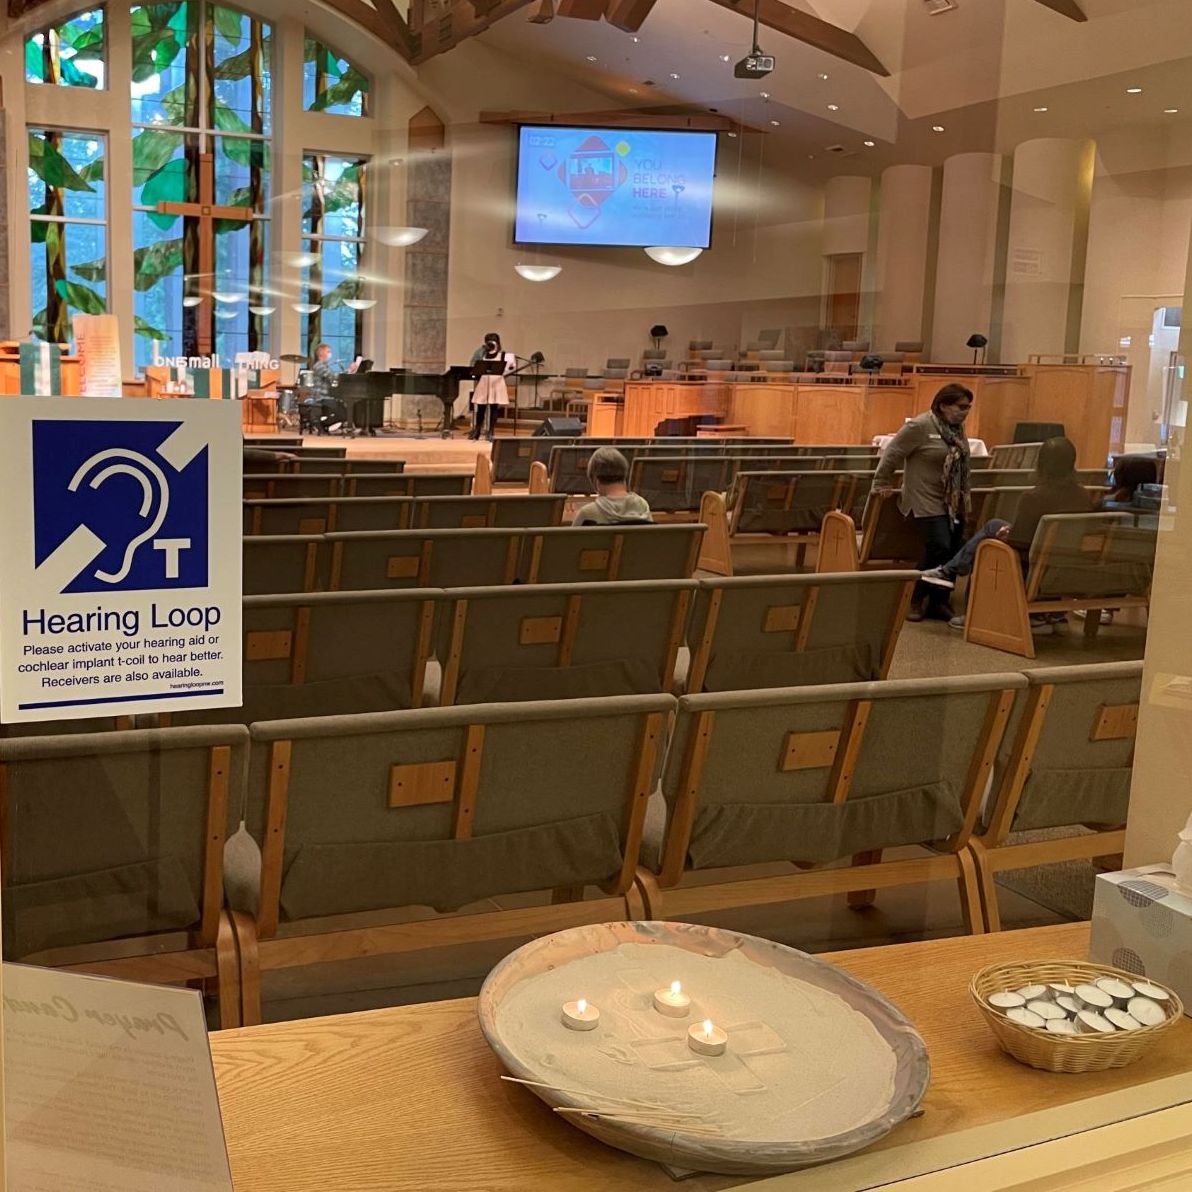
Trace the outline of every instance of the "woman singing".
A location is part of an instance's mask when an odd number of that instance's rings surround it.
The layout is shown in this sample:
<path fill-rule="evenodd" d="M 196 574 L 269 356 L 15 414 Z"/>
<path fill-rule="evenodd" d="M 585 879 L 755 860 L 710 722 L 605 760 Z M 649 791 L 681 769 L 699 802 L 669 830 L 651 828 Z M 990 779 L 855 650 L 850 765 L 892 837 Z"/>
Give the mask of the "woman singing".
<path fill-rule="evenodd" d="M 482 367 L 496 361 L 503 361 L 503 374 L 485 373 L 479 377 L 472 396 L 474 408 L 474 427 L 468 438 L 477 441 L 483 432 L 489 441 L 493 439 L 496 424 L 501 408 L 509 406 L 510 398 L 504 375 L 516 369 L 516 356 L 512 353 L 504 352 L 499 335 L 495 332 L 486 334 L 483 351 L 476 362 L 477 367 Z"/>

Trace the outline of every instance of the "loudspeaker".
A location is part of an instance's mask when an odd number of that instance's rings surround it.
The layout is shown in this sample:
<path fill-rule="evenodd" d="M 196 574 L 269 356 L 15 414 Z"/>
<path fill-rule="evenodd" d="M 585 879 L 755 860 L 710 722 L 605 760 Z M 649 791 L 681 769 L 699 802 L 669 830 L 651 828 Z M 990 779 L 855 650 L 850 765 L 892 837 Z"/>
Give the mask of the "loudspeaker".
<path fill-rule="evenodd" d="M 581 421 L 576 418 L 555 416 L 543 420 L 533 433 L 533 437 L 582 437 L 584 428 Z"/>

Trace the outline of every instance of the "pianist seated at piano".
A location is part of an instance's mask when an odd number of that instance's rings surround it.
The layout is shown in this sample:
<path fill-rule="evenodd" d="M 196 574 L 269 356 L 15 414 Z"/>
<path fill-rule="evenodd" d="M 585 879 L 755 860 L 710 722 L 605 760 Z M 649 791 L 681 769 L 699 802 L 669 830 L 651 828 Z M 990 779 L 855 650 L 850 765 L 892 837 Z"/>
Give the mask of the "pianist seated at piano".
<path fill-rule="evenodd" d="M 342 405 L 332 391 L 338 382 L 339 371 L 332 362 L 332 349 L 328 343 L 320 343 L 315 350 L 308 386 L 309 394 L 302 402 L 305 412 L 304 423 L 319 434 L 328 434 L 332 426 L 344 420 Z"/>

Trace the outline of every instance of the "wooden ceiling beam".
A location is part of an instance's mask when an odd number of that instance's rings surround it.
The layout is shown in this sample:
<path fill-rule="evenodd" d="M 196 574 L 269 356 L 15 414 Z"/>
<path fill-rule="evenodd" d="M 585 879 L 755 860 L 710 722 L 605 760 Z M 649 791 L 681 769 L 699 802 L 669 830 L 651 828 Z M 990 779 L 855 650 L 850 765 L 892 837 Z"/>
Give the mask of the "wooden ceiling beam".
<path fill-rule="evenodd" d="M 1037 0 L 1038 3 L 1051 10 L 1074 21 L 1081 22 L 1087 22 L 1088 18 L 1076 0 Z"/>
<path fill-rule="evenodd" d="M 528 6 L 534 0 L 456 0 L 445 14 L 424 22 L 421 28 L 412 30 L 413 52 L 411 62 L 419 65 L 482 32 L 500 20 Z"/>
<path fill-rule="evenodd" d="M 759 0 L 759 18 L 762 25 L 878 75 L 888 77 L 890 73 L 857 35 L 812 15 L 793 8 L 781 0 Z M 715 4 L 752 20 L 754 8 L 753 0 L 710 0 Z"/>
<path fill-rule="evenodd" d="M 409 61 L 412 51 L 410 34 L 405 22 L 391 0 L 376 0 L 378 6 L 374 8 L 360 0 L 322 0 L 322 3 L 361 26 Z"/>
<path fill-rule="evenodd" d="M 376 11 L 389 32 L 391 40 L 391 44 L 395 43 L 399 47 L 403 57 L 408 61 L 412 52 L 410 30 L 405 19 L 398 10 L 393 0 L 373 0 Z"/>
<path fill-rule="evenodd" d="M 654 7 L 657 0 L 609 0 L 605 19 L 615 27 L 625 32 L 634 33 L 638 32 Z"/>

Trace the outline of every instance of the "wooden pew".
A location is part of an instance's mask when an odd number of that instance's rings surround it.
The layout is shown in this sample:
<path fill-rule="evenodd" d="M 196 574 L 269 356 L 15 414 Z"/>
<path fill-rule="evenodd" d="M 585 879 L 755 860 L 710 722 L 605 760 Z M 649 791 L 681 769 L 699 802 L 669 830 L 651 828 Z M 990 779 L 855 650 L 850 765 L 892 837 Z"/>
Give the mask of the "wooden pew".
<path fill-rule="evenodd" d="M 1105 608 L 1146 607 L 1149 603 L 1157 532 L 1134 526 L 1128 514 L 1108 513 L 1084 515 L 1053 515 L 1042 518 L 1030 550 L 1029 569 L 1024 578 L 1019 552 L 1004 542 L 991 538 L 980 545 L 970 583 L 964 635 L 965 640 L 1029 658 L 1036 657 L 1030 619 L 1032 614 L 1086 610 L 1085 637 L 1094 638 L 1100 625 L 1100 611 Z"/>

